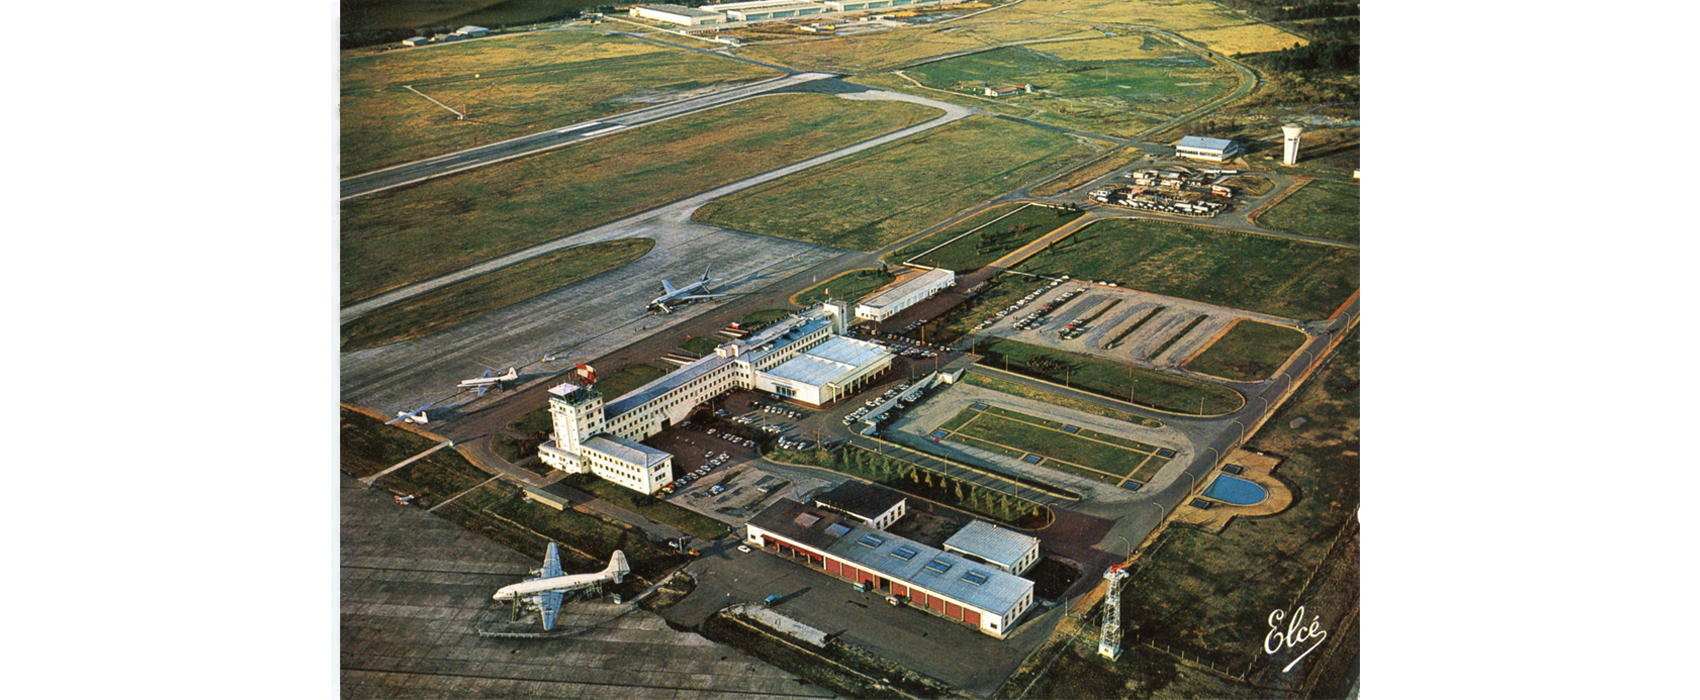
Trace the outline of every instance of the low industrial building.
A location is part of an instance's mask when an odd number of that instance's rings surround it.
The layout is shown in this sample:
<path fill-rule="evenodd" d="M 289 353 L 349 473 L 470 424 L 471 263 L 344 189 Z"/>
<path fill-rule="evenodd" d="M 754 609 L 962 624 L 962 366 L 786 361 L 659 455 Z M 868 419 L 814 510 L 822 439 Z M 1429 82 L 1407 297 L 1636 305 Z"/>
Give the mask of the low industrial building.
<path fill-rule="evenodd" d="M 828 9 L 819 3 L 803 2 L 796 0 L 757 0 L 759 1 L 708 5 L 701 7 L 706 11 L 721 13 L 730 21 L 745 22 L 787 18 L 822 14 Z"/>
<path fill-rule="evenodd" d="M 834 488 L 816 495 L 811 500 L 816 506 L 852 517 L 872 527 L 883 530 L 907 513 L 907 498 L 899 492 L 870 483 L 852 480 L 845 482 Z"/>
<path fill-rule="evenodd" d="M 1195 159 L 1222 162 L 1230 159 L 1239 153 L 1239 147 L 1235 140 L 1203 137 L 1189 135 L 1180 140 L 1175 147 L 1177 156 Z"/>
<path fill-rule="evenodd" d="M 491 31 L 487 28 L 471 25 L 467 25 L 456 30 L 452 33 L 463 37 L 473 38 L 486 36 Z"/>
<path fill-rule="evenodd" d="M 630 9 L 628 16 L 683 26 L 698 26 L 720 24 L 725 21 L 725 17 L 719 13 L 669 4 L 639 5 Z"/>
<path fill-rule="evenodd" d="M 746 542 L 782 554 L 873 591 L 887 594 L 907 605 L 967 624 L 983 633 L 1003 640 L 1020 616 L 1034 606 L 1034 583 L 998 568 L 886 532 L 845 515 L 783 498 L 752 518 L 746 526 Z"/>
<path fill-rule="evenodd" d="M 592 387 L 567 382 L 550 390 L 549 406 L 554 427 L 554 438 L 538 447 L 542 462 L 570 473 L 590 472 L 649 495 L 671 481 L 671 454 L 643 446 L 639 442 L 685 420 L 696 407 L 735 388 L 763 390 L 815 406 L 825 405 L 859 390 L 890 369 L 893 355 L 878 345 L 844 336 L 851 316 L 847 302 L 828 301 L 726 345 L 604 405 L 603 395 Z"/>
<path fill-rule="evenodd" d="M 956 280 L 954 271 L 941 268 L 935 268 L 887 290 L 858 304 L 856 310 L 856 317 L 877 322 L 890 317 L 954 285 Z"/>
<path fill-rule="evenodd" d="M 417 36 L 406 39 L 401 42 L 406 46 L 413 47 L 425 45 L 431 42 L 429 38 L 421 36 Z"/>
<path fill-rule="evenodd" d="M 960 553 L 972 560 L 989 564 L 1016 575 L 1024 573 L 1036 563 L 1039 556 L 1039 542 L 1037 538 L 1022 534 L 981 521 L 975 520 L 944 542 L 944 550 Z"/>

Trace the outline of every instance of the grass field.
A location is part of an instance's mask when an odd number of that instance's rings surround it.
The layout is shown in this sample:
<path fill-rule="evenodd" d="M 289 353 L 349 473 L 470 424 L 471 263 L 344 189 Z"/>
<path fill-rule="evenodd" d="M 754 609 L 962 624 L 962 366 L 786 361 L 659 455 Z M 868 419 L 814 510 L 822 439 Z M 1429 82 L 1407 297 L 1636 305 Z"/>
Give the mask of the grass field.
<path fill-rule="evenodd" d="M 1050 196 L 1062 193 L 1084 185 L 1096 179 L 1132 163 L 1142 157 L 1143 152 L 1133 148 L 1125 148 L 1114 152 L 1063 175 L 1029 189 L 1029 193 L 1035 196 Z"/>
<path fill-rule="evenodd" d="M 669 525 L 696 537 L 712 540 L 725 536 L 729 531 L 729 527 L 721 522 L 663 500 L 648 497 L 628 488 L 600 478 L 592 478 L 578 486 L 600 499 L 641 515 L 653 521 Z"/>
<path fill-rule="evenodd" d="M 640 258 L 655 246 L 653 239 L 633 238 L 594 243 L 570 248 L 491 272 L 380 308 L 343 325 L 341 350 L 346 352 L 424 336 L 613 269 Z"/>
<path fill-rule="evenodd" d="M 1069 274 L 1077 278 L 1107 280 L 1134 289 L 1296 319 L 1321 319 L 1333 313 L 1358 287 L 1359 253 L 1353 250 L 1155 220 L 1116 219 L 1098 222 L 1030 258 L 1016 269 L 1037 274 L 1056 275 Z"/>
<path fill-rule="evenodd" d="M 1216 415 L 1239 409 L 1244 403 L 1244 397 L 1232 389 L 1205 382 L 1181 378 L 1083 355 L 1054 350 L 1003 339 L 987 339 L 978 343 L 978 351 L 983 357 L 982 364 L 1136 404 L 1187 415 Z M 1068 376 L 1029 367 L 1027 361 L 1036 356 L 1046 356 L 1074 367 L 1075 373 Z"/>
<path fill-rule="evenodd" d="M 1305 342 L 1304 334 L 1294 329 L 1251 321 L 1239 321 L 1232 326 L 1226 334 L 1185 365 L 1188 370 L 1240 381 L 1260 381 L 1266 379 Z"/>
<path fill-rule="evenodd" d="M 992 208 L 967 220 L 933 234 L 886 257 L 887 262 L 910 262 L 911 256 L 927 253 L 911 260 L 916 264 L 943 268 L 961 272 L 976 270 L 1066 224 L 1080 217 L 1081 213 L 1038 205 L 1008 204 Z M 935 250 L 931 250 L 958 236 L 963 237 Z"/>
<path fill-rule="evenodd" d="M 478 73 L 480 62 L 470 58 L 463 62 L 465 74 L 414 84 L 412 90 L 394 84 L 348 92 L 341 95 L 342 174 L 346 176 L 645 107 L 655 101 L 678 98 L 709 85 L 776 77 L 777 71 L 694 52 L 670 50 L 511 70 L 511 74 Z M 584 37 L 575 33 L 552 32 L 545 35 L 531 35 L 503 41 L 523 41 L 538 36 Z M 468 117 L 464 120 L 419 93 L 446 104 Z M 573 46 L 557 49 L 570 57 Z"/>
<path fill-rule="evenodd" d="M 793 313 L 792 309 L 766 309 L 748 313 L 738 321 L 740 328 L 745 329 L 758 329 L 771 324 Z"/>
<path fill-rule="evenodd" d="M 947 218 L 952 214 L 1052 173 L 1091 152 L 1067 136 L 1027 125 L 975 115 L 919 135 L 716 200 L 696 211 L 695 220 L 735 229 L 863 251 L 876 251 Z"/>
<path fill-rule="evenodd" d="M 1305 39 L 1230 11 L 1218 4 L 1204 0 L 1176 0 L 1160 3 L 1108 3 L 1101 0 L 1027 0 L 1019 4 L 989 12 L 976 18 L 980 21 L 1055 21 L 1062 19 L 1083 23 L 1107 23 L 1151 26 L 1169 30 L 1220 53 L 1251 53 L 1289 48 L 1295 43 L 1307 44 Z"/>
<path fill-rule="evenodd" d="M 1267 227 L 1287 232 L 1353 242 L 1359 242 L 1360 189 L 1356 184 L 1323 180 L 1312 180 L 1276 205 L 1258 216 L 1258 222 Z"/>
<path fill-rule="evenodd" d="M 341 208 L 342 303 L 348 303 L 614 220 L 838 148 L 842 143 L 869 138 L 936 117 L 937 109 L 901 102 L 850 101 L 824 95 L 807 94 L 766 97 L 678 118 L 564 148 L 345 202 Z M 835 139 L 819 138 L 822 129 L 831 129 Z M 741 128 L 759 121 L 764 129 Z"/>
<path fill-rule="evenodd" d="M 680 349 L 692 355 L 701 357 L 713 352 L 723 342 L 720 338 L 708 336 L 702 336 L 691 339 L 680 345 Z"/>
<path fill-rule="evenodd" d="M 1105 483 L 1118 484 L 1121 477 L 1132 474 L 1157 449 L 1146 444 L 1143 451 L 1132 446 L 1140 443 L 1086 430 L 1073 434 L 1063 431 L 1064 425 L 1003 409 L 979 411 L 969 407 L 942 428 L 953 433 L 944 440 L 955 440 L 960 435 L 1012 449 L 1013 453 L 1005 453 L 1018 458 L 1027 453 L 1043 456 L 1047 460 L 1039 466 L 1061 468 L 1053 462 L 1064 462 L 1093 471 L 1114 477 Z"/>
<path fill-rule="evenodd" d="M 833 299 L 856 301 L 871 292 L 896 280 L 895 274 L 876 268 L 864 268 L 843 273 L 793 296 L 793 300 L 797 305 L 806 307 L 826 298 L 829 290 Z"/>
<path fill-rule="evenodd" d="M 659 379 L 667 374 L 665 370 L 645 364 L 627 366 L 610 375 L 599 376 L 595 385 L 596 390 L 604 395 L 605 402 L 610 402 L 652 381 Z"/>
<path fill-rule="evenodd" d="M 922 26 L 785 43 L 753 44 L 740 51 L 740 55 L 801 70 L 822 70 L 854 74 L 888 70 L 929 58 L 1017 41 L 1042 39 L 1103 37 L 1102 33 L 1081 24 L 1012 22 L 967 24 L 938 27 Z"/>
<path fill-rule="evenodd" d="M 928 87 L 979 96 L 985 89 L 1031 84 L 1034 94 L 1019 93 L 1003 97 L 999 101 L 1048 113 L 1046 121 L 1117 137 L 1131 137 L 1170 117 L 1184 113 L 1234 90 L 1241 83 L 1238 73 L 1178 47 L 1170 54 L 1155 58 L 1068 60 L 1050 52 L 1052 45 L 1008 47 L 908 68 L 904 74 Z M 1054 45 L 1062 48 L 1074 41 Z"/>
<path fill-rule="evenodd" d="M 473 79 L 475 75 L 511 75 L 518 72 L 569 68 L 576 64 L 648 54 L 678 53 L 675 49 L 648 42 L 590 32 L 539 32 L 515 36 L 468 41 L 431 48 L 373 53 L 367 50 L 344 51 L 340 58 L 340 86 L 344 92 Z"/>
<path fill-rule="evenodd" d="M 1119 410 L 1053 392 L 1035 388 L 982 374 L 972 370 L 964 374 L 966 383 L 1004 393 L 1031 399 L 1066 408 L 1125 422 L 1152 428 L 1160 428 L 1164 425 L 1158 420 Z"/>
<path fill-rule="evenodd" d="M 384 421 L 373 418 L 345 406 L 341 408 L 340 449 L 342 471 L 355 478 L 364 478 L 382 471 L 435 445 L 435 441 L 398 427 L 385 425 Z"/>

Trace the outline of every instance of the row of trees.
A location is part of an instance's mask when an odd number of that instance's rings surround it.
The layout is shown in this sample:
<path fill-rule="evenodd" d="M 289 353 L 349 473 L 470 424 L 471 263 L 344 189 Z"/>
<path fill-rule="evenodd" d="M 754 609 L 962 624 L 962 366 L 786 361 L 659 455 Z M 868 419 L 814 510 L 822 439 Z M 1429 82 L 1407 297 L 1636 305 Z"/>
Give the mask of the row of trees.
<path fill-rule="evenodd" d="M 1042 506 L 1000 491 L 985 488 L 922 468 L 908 461 L 894 458 L 853 446 L 846 446 L 844 456 L 845 464 L 852 469 L 868 475 L 874 480 L 929 499 L 949 503 L 1012 524 L 1025 520 L 1042 518 Z"/>

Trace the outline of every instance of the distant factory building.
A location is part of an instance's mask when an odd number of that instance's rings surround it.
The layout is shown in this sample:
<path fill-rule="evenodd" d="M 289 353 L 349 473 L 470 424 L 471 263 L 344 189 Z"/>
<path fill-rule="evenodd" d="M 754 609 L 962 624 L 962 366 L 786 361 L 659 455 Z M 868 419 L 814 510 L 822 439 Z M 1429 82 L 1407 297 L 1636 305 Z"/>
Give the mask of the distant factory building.
<path fill-rule="evenodd" d="M 944 542 L 944 550 L 960 553 L 973 560 L 990 564 L 1010 573 L 1019 575 L 1027 571 L 1039 558 L 1039 542 L 1037 538 L 1022 534 L 981 521 L 975 520 Z"/>
<path fill-rule="evenodd" d="M 776 323 L 748 337 L 724 344 L 711 353 L 605 404 L 600 391 L 571 382 L 550 389 L 549 406 L 554 429 L 553 439 L 539 446 L 539 457 L 545 464 L 572 473 L 590 472 L 649 495 L 673 480 L 670 454 L 638 443 L 686 419 L 696 407 L 735 388 L 760 389 L 819 407 L 863 388 L 890 368 L 893 355 L 878 345 L 844 336 L 851 316 L 847 302 L 830 301 Z"/>
<path fill-rule="evenodd" d="M 417 36 L 406 39 L 402 42 L 405 46 L 414 47 L 428 44 L 430 41 L 429 37 Z"/>
<path fill-rule="evenodd" d="M 1024 92 L 1030 94 L 1034 91 L 1029 83 L 1022 85 L 1005 87 L 996 89 L 989 87 L 984 88 L 984 95 L 990 97 L 1000 97 Z"/>
<path fill-rule="evenodd" d="M 856 317 L 877 322 L 890 317 L 954 285 L 955 273 L 948 269 L 935 268 L 860 303 L 856 306 Z"/>
<path fill-rule="evenodd" d="M 696 26 L 720 24 L 726 20 L 721 13 L 669 4 L 639 5 L 630 9 L 629 16 L 684 26 Z"/>
<path fill-rule="evenodd" d="M 859 587 L 894 597 L 908 606 L 961 622 L 986 634 L 1003 640 L 1011 627 L 1034 604 L 1034 583 L 994 566 L 974 562 L 960 555 L 897 536 L 840 513 L 782 498 L 747 521 L 745 542 L 787 556 L 805 565 L 855 583 Z"/>
<path fill-rule="evenodd" d="M 1189 135 L 1180 140 L 1175 147 L 1177 155 L 1183 157 L 1218 162 L 1222 162 L 1230 159 L 1239 153 L 1239 145 L 1232 140 L 1194 136 Z"/>
<path fill-rule="evenodd" d="M 757 0 L 759 1 L 708 5 L 703 6 L 702 10 L 724 14 L 729 21 L 740 21 L 745 22 L 787 18 L 822 14 L 827 10 L 823 5 L 811 2 L 800 2 L 796 0 Z"/>
<path fill-rule="evenodd" d="M 907 497 L 901 493 L 872 483 L 850 480 L 834 488 L 816 495 L 812 500 L 813 504 L 828 510 L 847 515 L 872 527 L 883 530 L 907 513 Z"/>
<path fill-rule="evenodd" d="M 473 25 L 468 25 L 455 30 L 452 34 L 470 38 L 486 36 L 490 31 L 490 29 Z"/>

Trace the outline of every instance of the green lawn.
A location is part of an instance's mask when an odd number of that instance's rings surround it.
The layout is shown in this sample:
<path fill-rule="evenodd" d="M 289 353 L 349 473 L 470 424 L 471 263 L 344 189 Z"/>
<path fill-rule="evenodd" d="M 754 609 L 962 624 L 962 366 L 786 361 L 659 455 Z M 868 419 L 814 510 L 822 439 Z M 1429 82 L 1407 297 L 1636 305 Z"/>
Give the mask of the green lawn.
<path fill-rule="evenodd" d="M 1146 457 L 1146 453 L 1135 452 L 1127 448 L 1079 438 L 1069 434 L 986 413 L 982 414 L 959 429 L 962 434 L 1022 451 L 1065 461 L 1108 473 L 1127 475 Z"/>
<path fill-rule="evenodd" d="M 1360 193 L 1358 184 L 1323 180 L 1313 180 L 1267 211 L 1257 217 L 1259 223 L 1270 228 L 1288 232 L 1353 242 L 1359 242 Z"/>
<path fill-rule="evenodd" d="M 666 370 L 644 364 L 628 366 L 610 375 L 599 376 L 595 385 L 596 390 L 603 394 L 605 402 L 610 402 L 652 381 L 659 379 L 667 374 Z"/>
<path fill-rule="evenodd" d="M 1266 379 L 1304 343 L 1306 335 L 1295 329 L 1251 321 L 1239 321 L 1232 326 L 1227 333 L 1186 365 L 1188 370 L 1240 381 L 1260 381 Z"/>
<path fill-rule="evenodd" d="M 986 339 L 977 344 L 983 357 L 982 364 L 1047 380 L 1055 383 L 1162 410 L 1189 415 L 1216 415 L 1239 409 L 1244 403 L 1244 397 L 1232 389 L 1201 381 L 1186 379 L 1094 358 L 1002 339 Z M 1033 369 L 1026 365 L 1029 359 L 1040 354 L 1068 364 L 1077 371 L 1066 379 L 1060 374 Z"/>
<path fill-rule="evenodd" d="M 936 117 L 936 109 L 902 102 L 851 101 L 816 93 L 763 97 L 685 116 L 555 150 L 352 200 L 341 204 L 341 300 L 345 304 L 627 216 L 884 133 Z M 833 132 L 833 139 L 819 138 L 823 129 Z"/>
<path fill-rule="evenodd" d="M 740 328 L 746 330 L 763 328 L 793 313 L 793 309 L 768 309 L 751 312 L 738 321 Z"/>
<path fill-rule="evenodd" d="M 1016 269 L 1030 273 L 1112 281 L 1129 288 L 1295 319 L 1320 319 L 1330 315 L 1358 289 L 1359 251 L 1210 228 L 1145 219 L 1115 219 L 1097 222 L 1028 259 Z"/>
<path fill-rule="evenodd" d="M 1077 169 L 1030 189 L 1029 193 L 1035 196 L 1049 196 L 1059 194 L 1086 184 L 1113 171 L 1137 161 L 1144 154 L 1140 150 L 1129 147 L 1106 155 Z"/>
<path fill-rule="evenodd" d="M 642 257 L 654 247 L 654 240 L 645 238 L 628 238 L 576 246 L 500 269 L 377 309 L 342 326 L 342 351 L 348 352 L 427 335 L 616 268 Z"/>
<path fill-rule="evenodd" d="M 593 478 L 578 486 L 602 500 L 639 514 L 655 522 L 667 524 L 696 537 L 713 540 L 725 536 L 731 529 L 724 523 L 660 499 L 649 497 L 628 488 L 600 478 Z"/>
<path fill-rule="evenodd" d="M 553 431 L 552 418 L 547 405 L 529 412 L 507 426 L 511 430 L 524 434 L 529 434 L 539 431 L 549 433 Z"/>
<path fill-rule="evenodd" d="M 1059 421 L 1046 419 L 989 404 L 985 412 L 993 415 L 1042 426 L 1056 430 L 1062 430 L 1073 425 Z M 1072 435 L 1112 443 L 1136 451 L 1151 453 L 1156 451 L 1156 447 L 1127 438 L 1103 433 L 1089 429 L 1081 428 Z"/>
<path fill-rule="evenodd" d="M 735 229 L 862 251 L 876 251 L 992 197 L 1019 188 L 1090 154 L 1088 149 L 1062 134 L 1018 123 L 976 115 L 915 136 L 721 198 L 697 210 L 694 220 Z"/>
<path fill-rule="evenodd" d="M 814 286 L 792 298 L 797 305 L 806 307 L 826 298 L 830 290 L 832 299 L 856 301 L 871 292 L 896 280 L 896 275 L 877 268 L 865 268 L 847 272 Z"/>
<path fill-rule="evenodd" d="M 344 55 L 340 106 L 342 174 L 347 176 L 641 108 L 670 93 L 678 97 L 708 85 L 778 77 L 779 71 L 702 53 L 672 49 L 643 41 L 586 32 L 541 32 L 527 35 L 371 55 L 352 52 Z M 464 120 L 425 96 L 467 115 Z"/>
<path fill-rule="evenodd" d="M 375 419 L 345 406 L 341 408 L 340 448 L 342 471 L 355 478 L 363 478 L 382 471 L 435 445 L 434 441 L 399 427 L 385 425 L 385 421 Z"/>
<path fill-rule="evenodd" d="M 898 263 L 908 262 L 962 272 L 975 270 L 1080 217 L 1082 213 L 1035 205 L 1011 204 L 992 208 L 967 220 L 931 235 L 886 257 L 887 262 Z"/>
<path fill-rule="evenodd" d="M 714 352 L 717 347 L 725 341 L 721 338 L 709 336 L 694 337 L 680 345 L 680 349 L 689 354 L 700 357 Z"/>
<path fill-rule="evenodd" d="M 1158 420 L 1111 408 L 1087 401 L 981 374 L 971 368 L 964 376 L 964 380 L 967 384 L 1079 411 L 1151 428 L 1160 428 L 1164 425 Z"/>

